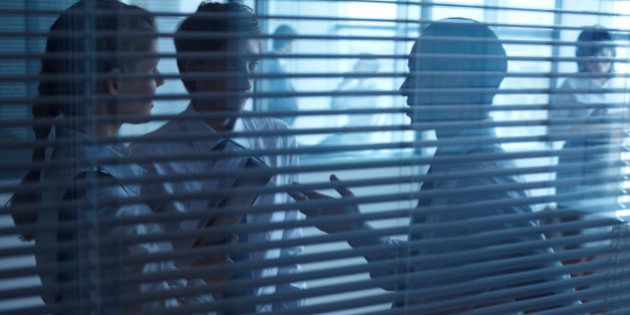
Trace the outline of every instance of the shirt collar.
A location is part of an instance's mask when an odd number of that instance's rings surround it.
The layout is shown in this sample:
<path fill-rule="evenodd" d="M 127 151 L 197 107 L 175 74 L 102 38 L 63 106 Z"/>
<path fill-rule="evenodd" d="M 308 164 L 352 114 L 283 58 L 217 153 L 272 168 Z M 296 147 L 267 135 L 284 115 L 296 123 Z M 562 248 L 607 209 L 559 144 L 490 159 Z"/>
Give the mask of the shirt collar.
<path fill-rule="evenodd" d="M 246 125 L 243 119 L 239 118 L 238 118 L 235 123 L 234 130 L 236 132 L 241 132 L 249 130 Z M 246 148 L 250 148 L 250 142 L 247 140 L 250 138 L 232 138 L 232 140 L 236 142 L 240 145 Z"/>
<path fill-rule="evenodd" d="M 60 157 L 66 157 L 79 160 L 114 159 L 123 159 L 124 155 L 118 150 L 113 147 L 103 144 L 96 143 L 97 140 L 83 133 L 75 131 L 66 127 L 55 126 L 55 137 L 58 138 L 68 139 L 82 142 L 82 144 L 57 146 L 55 148 L 55 156 Z M 109 164 L 103 165 L 95 162 L 99 168 L 110 174 L 115 178 L 119 178 L 143 176 L 146 172 L 144 169 L 137 165 L 121 161 L 121 164 Z"/>
<path fill-rule="evenodd" d="M 189 121 L 183 121 L 182 124 L 187 128 L 190 133 L 207 134 L 216 134 L 217 132 L 214 128 L 204 121 L 200 119 L 192 119 Z M 193 146 L 200 151 L 211 151 L 224 139 L 211 137 L 204 139 L 199 139 L 192 141 Z M 235 123 L 234 132 L 246 131 L 247 127 L 241 118 L 238 118 Z M 191 115 L 193 116 L 198 115 L 199 112 L 195 110 L 191 103 L 182 113 L 182 115 Z M 232 140 L 246 148 L 250 147 L 249 143 L 246 138 L 232 138 Z"/>
<path fill-rule="evenodd" d="M 194 134 L 201 137 L 190 141 L 197 152 L 207 152 L 213 150 L 223 139 L 212 137 L 203 138 L 203 135 L 211 135 L 217 133 L 215 129 L 203 120 L 194 118 L 189 120 L 182 120 L 178 123 L 185 129 L 187 134 Z M 198 113 L 190 103 L 187 108 L 182 112 L 181 116 L 197 116 L 199 112 Z"/>

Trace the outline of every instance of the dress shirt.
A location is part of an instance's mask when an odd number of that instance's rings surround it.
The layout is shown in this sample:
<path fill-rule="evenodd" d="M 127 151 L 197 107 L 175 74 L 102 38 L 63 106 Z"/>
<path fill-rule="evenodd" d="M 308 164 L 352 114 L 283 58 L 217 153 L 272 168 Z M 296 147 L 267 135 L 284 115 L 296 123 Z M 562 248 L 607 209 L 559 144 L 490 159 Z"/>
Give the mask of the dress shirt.
<path fill-rule="evenodd" d="M 474 177 L 458 175 L 469 171 L 484 171 L 491 172 L 516 168 L 513 162 L 505 160 L 483 160 L 467 161 L 466 156 L 478 154 L 500 154 L 504 152 L 498 145 L 484 143 L 484 139 L 466 144 L 438 146 L 429 173 L 438 178 L 423 184 L 421 192 L 453 190 L 452 194 L 429 197 L 420 197 L 418 207 L 459 206 L 458 210 L 441 213 L 437 212 L 421 216 L 413 215 L 411 219 L 411 227 L 426 224 L 436 225 L 467 221 L 488 217 L 531 213 L 532 209 L 527 205 L 511 205 L 469 209 L 473 205 L 489 201 L 514 200 L 526 197 L 528 192 L 521 190 L 504 191 L 501 187 L 522 182 L 517 176 L 505 175 L 479 175 Z M 361 246 L 378 244 L 389 245 L 396 250 L 380 255 L 365 258 L 371 261 L 405 257 L 410 258 L 453 253 L 521 242 L 541 241 L 545 238 L 540 232 L 496 240 L 489 243 L 481 241 L 473 242 L 467 241 L 467 237 L 490 232 L 538 226 L 538 222 L 531 220 L 513 220 L 508 222 L 478 225 L 472 224 L 456 228 L 438 228 L 409 234 L 410 241 L 458 238 L 458 241 L 432 246 L 410 249 L 405 242 L 385 237 L 351 244 L 355 246 Z M 437 273 L 446 268 L 458 267 L 516 257 L 553 252 L 552 248 L 541 248 L 516 253 L 512 252 L 495 256 L 465 255 L 455 260 L 401 265 L 371 273 L 372 277 L 421 271 L 426 272 L 433 271 Z M 388 290 L 413 289 L 429 289 L 436 286 L 450 285 L 487 277 L 495 276 L 561 265 L 558 261 L 522 268 L 508 268 L 504 270 L 485 270 L 484 272 L 462 273 L 449 276 L 435 276 L 430 273 L 419 279 L 409 280 L 384 288 Z M 490 139 L 496 137 L 492 130 L 484 129 L 463 129 L 452 139 L 463 139 L 467 137 Z M 410 295 L 395 305 L 401 307 L 411 304 L 424 304 L 454 297 L 433 296 L 427 297 Z M 520 283 L 501 284 L 481 290 L 471 286 L 471 290 L 461 293 L 458 297 L 481 295 L 488 292 L 526 284 Z M 456 193 L 457 190 L 490 187 L 495 188 L 472 193 Z M 462 312 L 479 307 L 491 305 L 483 301 L 480 305 L 469 303 L 469 308 L 457 310 Z M 556 280 L 566 278 L 565 276 L 555 276 L 539 282 Z M 448 157 L 461 157 L 461 159 L 451 160 L 441 159 Z M 552 294 L 556 292 L 535 292 L 541 295 Z"/>
<path fill-rule="evenodd" d="M 150 162 L 151 157 L 164 155 L 206 153 L 211 152 L 222 139 L 215 138 L 179 141 L 139 142 L 131 146 L 132 155 L 147 157 Z M 143 164 L 150 173 L 165 176 L 183 174 L 200 174 L 211 173 L 217 170 L 236 169 L 230 165 L 218 167 L 216 163 L 205 160 L 170 160 Z M 219 188 L 227 188 L 224 180 L 193 180 L 182 182 L 167 182 L 145 185 L 142 189 L 143 196 L 190 193 L 210 192 Z M 211 135 L 217 132 L 202 119 L 183 119 L 173 120 L 148 135 L 152 137 L 162 135 Z M 246 148 L 255 150 L 296 148 L 296 140 L 290 136 L 278 136 L 274 137 L 253 137 L 232 139 Z M 270 118 L 245 118 L 237 120 L 234 131 L 261 131 L 286 130 L 287 126 L 283 122 Z M 199 211 L 211 208 L 212 200 L 205 199 L 151 204 L 155 212 L 178 212 Z M 299 228 L 250 233 L 247 238 L 249 243 L 263 244 L 271 241 L 300 238 L 303 231 Z M 297 220 L 302 217 L 297 210 L 246 214 L 245 222 L 255 224 Z M 251 252 L 249 258 L 252 262 L 298 255 L 302 250 L 302 246 L 286 247 Z M 252 275 L 253 279 L 275 277 L 281 275 L 297 273 L 300 269 L 297 264 L 253 270 Z M 270 168 L 278 168 L 298 166 L 298 156 L 293 154 L 259 156 Z M 305 287 L 305 282 L 295 282 L 253 288 L 256 296 L 299 290 Z M 256 200 L 255 205 L 285 204 L 294 202 L 287 193 L 263 194 Z M 303 305 L 303 300 L 292 300 L 273 303 L 256 305 L 257 312 L 297 308 Z M 201 220 L 186 220 L 167 224 L 166 228 L 171 231 L 188 231 L 199 227 Z M 272 177 L 268 185 L 278 186 L 289 185 L 298 181 L 298 173 L 278 174 Z M 176 250 L 188 249 L 188 242 L 173 242 Z M 197 113 L 190 104 L 181 116 L 193 116 Z M 197 279 L 189 282 L 188 286 L 204 286 L 203 280 Z M 229 164 L 244 159 L 236 157 L 224 160 Z M 213 300 L 210 294 L 203 297 L 207 303 Z M 185 263 L 178 263 L 178 268 L 186 268 Z"/>
<path fill-rule="evenodd" d="M 615 176 L 619 177 L 623 176 L 622 159 L 622 142 L 600 136 L 591 138 L 575 139 L 566 142 L 560 152 L 558 165 L 565 166 L 574 165 L 570 168 L 560 168 L 556 175 L 556 180 L 572 180 L 570 184 L 559 184 L 556 188 L 556 194 L 563 195 L 567 194 L 584 193 L 583 197 L 562 198 L 557 201 L 558 208 L 565 209 L 579 210 L 582 214 L 579 219 L 585 220 L 606 218 L 611 219 L 611 225 L 584 229 L 579 233 L 586 234 L 612 232 L 614 224 L 624 221 L 617 214 L 617 210 L 623 209 L 618 200 L 623 188 L 623 181 L 615 180 Z M 585 243 L 584 247 L 606 246 L 611 244 L 611 240 L 601 240 L 601 241 Z"/>
<path fill-rule="evenodd" d="M 123 255 L 144 255 L 171 251 L 173 246 L 169 242 L 126 243 L 96 246 L 92 244 L 89 248 L 79 247 L 53 251 L 61 241 L 73 241 L 86 245 L 89 240 L 112 239 L 162 233 L 163 229 L 159 224 L 152 223 L 98 226 L 98 221 L 119 218 L 150 215 L 152 211 L 148 206 L 141 204 L 112 205 L 111 201 L 139 197 L 139 187 L 135 185 L 123 184 L 106 186 L 94 185 L 86 185 L 79 187 L 71 187 L 63 185 L 55 185 L 41 192 L 42 203 L 56 204 L 72 197 L 80 203 L 86 201 L 95 206 L 87 206 L 83 209 L 56 206 L 39 213 L 37 223 L 43 225 L 53 226 L 66 219 L 77 219 L 97 224 L 97 228 L 64 230 L 44 229 L 35 233 L 36 261 L 39 268 L 53 267 L 59 262 L 73 266 L 69 270 L 43 273 L 40 276 L 43 288 L 42 298 L 48 304 L 60 303 L 72 299 L 89 299 L 89 303 L 76 303 L 77 307 L 64 311 L 64 314 L 120 314 L 125 307 L 112 302 L 101 303 L 103 298 L 120 298 L 124 294 L 165 290 L 178 286 L 178 281 L 158 281 L 135 285 L 102 284 L 103 281 L 158 272 L 175 270 L 174 264 L 167 262 L 153 262 L 141 264 L 101 266 L 100 261 Z M 58 166 L 45 170 L 42 175 L 42 183 L 53 184 L 75 178 L 83 178 L 87 180 L 95 176 L 119 179 L 145 176 L 145 171 L 136 165 L 123 163 L 117 164 L 99 165 L 95 162 L 93 166 L 85 165 Z M 114 147 L 99 144 L 84 144 L 70 145 L 64 144 L 52 148 L 50 160 L 87 162 L 99 159 L 114 159 L 123 157 Z M 62 140 L 89 142 L 95 141 L 84 134 L 62 127 L 55 127 L 55 137 Z M 147 303 L 142 306 L 143 310 L 153 309 L 157 310 L 180 305 L 180 301 L 173 299 L 165 299 L 161 301 Z M 67 287 L 67 283 L 89 286 L 80 288 L 76 286 Z M 110 205 L 102 205 L 101 201 L 109 200 Z M 66 281 L 66 288 L 58 287 Z"/>
<path fill-rule="evenodd" d="M 628 102 L 628 93 L 605 91 L 612 89 L 628 89 L 628 81 L 617 78 L 612 78 L 602 84 L 592 78 L 567 78 L 560 86 L 561 93 L 552 94 L 549 101 L 550 105 L 549 115 L 549 119 L 579 118 L 587 118 L 591 116 L 596 109 L 608 104 L 616 104 L 617 106 Z M 552 124 L 549 127 L 550 134 L 573 132 L 576 127 L 583 126 L 564 123 Z M 560 106 L 573 106 L 576 105 L 592 105 L 580 108 L 568 109 L 557 108 Z M 572 89 L 576 93 L 569 93 Z M 620 111 L 615 109 L 611 113 Z"/>

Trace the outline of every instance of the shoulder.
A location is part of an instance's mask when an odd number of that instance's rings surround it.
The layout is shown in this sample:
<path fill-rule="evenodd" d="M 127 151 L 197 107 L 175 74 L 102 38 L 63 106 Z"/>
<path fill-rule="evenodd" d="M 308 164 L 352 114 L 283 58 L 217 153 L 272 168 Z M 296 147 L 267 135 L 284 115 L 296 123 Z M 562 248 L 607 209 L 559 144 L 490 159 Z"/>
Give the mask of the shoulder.
<path fill-rule="evenodd" d="M 439 184 L 442 188 L 450 189 L 468 188 L 502 184 L 518 183 L 520 180 L 517 176 L 501 174 L 501 171 L 508 171 L 517 167 L 516 163 L 510 160 L 488 159 L 483 160 L 463 161 L 454 162 L 445 170 L 444 174 L 448 175 L 463 174 L 469 174 L 471 175 L 450 179 L 441 180 Z M 470 155 L 477 155 L 488 154 L 499 155 L 505 153 L 503 149 L 496 145 L 486 147 L 477 148 L 469 152 Z"/>
<path fill-rule="evenodd" d="M 127 203 L 125 201 L 138 196 L 139 192 L 127 186 L 113 184 L 115 185 L 90 185 L 81 191 L 83 195 L 78 197 L 92 202 L 96 201 L 96 206 L 95 210 L 98 210 L 99 216 L 104 217 L 116 217 L 142 215 L 146 215 L 152 213 L 151 209 L 146 204 L 132 203 Z"/>
<path fill-rule="evenodd" d="M 614 88 L 626 88 L 630 86 L 630 79 L 626 77 L 614 77 L 609 80 L 605 86 L 607 87 Z"/>
<path fill-rule="evenodd" d="M 182 120 L 178 119 L 174 119 L 168 121 L 160 127 L 157 129 L 153 131 L 146 134 L 147 135 L 156 135 L 170 133 L 177 132 L 181 132 L 181 131 L 184 126 L 186 122 Z M 183 116 L 181 114 L 178 118 Z"/>
<path fill-rule="evenodd" d="M 278 119 L 270 117 L 250 117 L 246 118 L 243 118 L 243 124 L 246 131 L 278 131 L 278 135 L 267 135 L 260 138 L 261 145 L 267 148 L 285 148 L 296 147 L 297 144 L 294 136 L 286 131 L 289 129 L 286 123 Z"/>
<path fill-rule="evenodd" d="M 131 154 L 136 155 L 159 154 L 165 151 L 168 152 L 172 152 L 171 147 L 181 145 L 186 142 L 180 141 L 152 141 L 160 136 L 167 135 L 174 135 L 183 133 L 183 125 L 181 121 L 171 120 L 159 128 L 142 136 L 128 147 Z"/>
<path fill-rule="evenodd" d="M 275 130 L 283 131 L 288 129 L 288 125 L 284 122 L 276 118 L 270 117 L 248 117 L 242 119 L 243 124 L 246 129 L 254 131 Z"/>
<path fill-rule="evenodd" d="M 598 87 L 593 80 L 594 79 L 586 78 L 568 78 L 564 80 L 561 86 L 562 89 L 589 89 L 598 88 Z"/>
<path fill-rule="evenodd" d="M 263 70 L 270 71 L 277 70 L 281 68 L 279 62 L 276 58 L 270 58 L 263 60 L 261 63 L 261 67 Z"/>
<path fill-rule="evenodd" d="M 128 195 L 121 185 L 111 184 L 96 185 L 90 184 L 74 187 L 78 185 L 71 185 L 65 189 L 64 199 L 95 198 L 98 200 L 111 199 L 117 199 Z M 115 178 L 111 173 L 106 170 L 99 168 L 88 168 L 79 170 L 74 178 L 77 181 L 89 180 L 92 179 L 96 180 L 111 179 Z"/>

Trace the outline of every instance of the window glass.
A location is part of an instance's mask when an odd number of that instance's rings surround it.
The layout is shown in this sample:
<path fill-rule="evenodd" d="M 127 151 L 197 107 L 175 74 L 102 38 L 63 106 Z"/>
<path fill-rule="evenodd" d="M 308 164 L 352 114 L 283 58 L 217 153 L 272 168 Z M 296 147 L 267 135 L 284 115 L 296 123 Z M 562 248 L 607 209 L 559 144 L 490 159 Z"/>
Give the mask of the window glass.
<path fill-rule="evenodd" d="M 484 20 L 484 11 L 482 8 L 459 6 L 460 5 L 478 6 L 485 4 L 483 0 L 462 0 L 458 1 L 446 0 L 437 0 L 431 2 L 438 4 L 443 4 L 431 7 L 431 19 L 436 20 L 452 17 L 459 17 L 472 19 L 480 21 Z"/>
<path fill-rule="evenodd" d="M 290 25 L 300 35 L 317 35 L 325 39 L 299 39 L 294 42 L 292 54 L 350 55 L 342 58 L 280 58 L 280 63 L 288 74 L 319 73 L 338 74 L 320 78 L 289 78 L 296 93 L 313 93 L 322 95 L 295 98 L 299 110 L 335 110 L 342 111 L 401 107 L 404 103 L 396 92 L 402 80 L 402 73 L 407 70 L 404 58 L 395 59 L 388 56 L 408 53 L 408 47 L 394 40 L 398 36 L 403 36 L 408 31 L 393 21 L 398 18 L 409 19 L 409 14 L 394 3 L 357 3 L 353 2 L 341 3 L 300 2 L 285 6 L 280 6 L 272 2 L 268 8 L 271 15 L 299 15 L 306 11 L 311 15 L 337 17 L 341 20 L 329 21 L 313 21 L 297 19 L 292 21 L 276 20 L 269 21 L 267 33 L 272 33 L 281 24 Z M 311 128 L 345 128 L 379 126 L 385 127 L 407 123 L 406 117 L 399 113 L 372 113 L 363 115 L 351 115 L 301 116 L 296 118 L 290 127 L 298 129 Z M 412 134 L 403 132 L 383 131 L 381 132 L 344 132 L 298 136 L 299 144 L 307 146 L 332 146 L 346 144 L 385 143 L 412 139 Z M 349 150 L 340 154 L 322 154 L 327 158 L 339 158 L 366 153 Z M 348 19 L 391 19 L 393 22 L 382 22 L 343 20 Z M 401 153 L 383 149 L 373 156 L 380 156 Z M 383 95 L 360 96 L 361 91 L 374 93 L 383 92 Z M 393 72 L 400 73 L 397 77 L 381 75 Z M 348 37 L 353 39 L 337 39 L 332 36 Z M 418 12 L 419 6 L 410 6 Z M 365 77 L 356 77 L 357 72 Z"/>
<path fill-rule="evenodd" d="M 623 79 L 625 84 L 622 86 L 626 89 L 630 89 L 630 81 L 628 77 L 630 73 L 630 68 L 629 64 L 630 60 L 630 50 L 627 45 L 619 45 L 617 48 L 617 57 L 623 61 L 615 63 L 615 71 L 617 71 Z M 612 22 L 613 28 L 622 29 L 627 28 L 627 15 L 630 15 L 630 3 L 624 2 L 614 2 L 614 11 L 624 16 L 617 16 L 613 17 Z M 621 208 L 616 215 L 623 217 L 627 220 L 630 219 L 630 210 L 623 208 Z M 627 32 L 620 32 L 619 36 L 623 43 L 627 43 Z M 620 198 L 620 203 L 623 204 L 630 202 L 630 196 L 624 196 Z M 622 159 L 625 161 L 630 161 L 630 154 L 626 152 L 622 154 Z M 622 171 L 624 175 L 630 174 L 630 167 L 624 167 Z M 626 181 L 623 185 L 623 189 L 630 189 L 630 181 Z M 630 141 L 626 140 L 626 144 L 629 145 Z M 624 117 L 628 117 L 628 113 L 626 112 Z M 626 95 L 626 101 L 629 99 Z"/>
<path fill-rule="evenodd" d="M 527 105 L 543 105 L 548 102 L 549 96 L 545 91 L 551 83 L 547 75 L 554 68 L 550 61 L 530 60 L 526 59 L 547 58 L 552 56 L 554 52 L 553 46 L 539 43 L 548 42 L 554 38 L 551 29 L 539 28 L 525 28 L 510 26 L 496 26 L 497 33 L 501 40 L 507 41 L 504 45 L 508 57 L 518 57 L 522 60 L 508 60 L 508 73 L 513 74 L 528 74 L 528 76 L 509 76 L 504 79 L 501 89 L 517 91 L 522 89 L 540 91 L 540 92 L 509 93 L 496 95 L 494 102 L 494 106 Z M 493 14 L 487 14 L 487 22 L 508 25 L 532 24 L 545 25 L 554 25 L 554 17 L 553 13 L 546 13 L 523 10 L 491 10 Z M 546 119 L 548 113 L 543 110 L 507 110 L 493 112 L 493 118 L 497 121 L 521 121 Z M 497 134 L 501 137 L 516 137 L 526 135 L 544 135 L 547 129 L 543 124 L 532 126 L 504 127 L 497 128 Z M 503 0 L 496 3 L 501 6 L 519 8 L 554 9 L 554 1 L 534 1 L 528 2 L 509 0 Z M 547 142 L 523 142 L 503 143 L 503 148 L 508 152 L 542 150 L 547 148 Z M 554 159 L 544 158 L 516 160 L 518 164 L 523 167 L 547 165 L 554 163 Z M 553 173 L 546 174 L 529 174 L 525 176 L 527 180 L 548 180 L 553 178 Z M 536 195 L 553 193 L 548 189 L 540 189 L 529 192 Z M 527 42 L 536 42 L 531 44 Z"/>

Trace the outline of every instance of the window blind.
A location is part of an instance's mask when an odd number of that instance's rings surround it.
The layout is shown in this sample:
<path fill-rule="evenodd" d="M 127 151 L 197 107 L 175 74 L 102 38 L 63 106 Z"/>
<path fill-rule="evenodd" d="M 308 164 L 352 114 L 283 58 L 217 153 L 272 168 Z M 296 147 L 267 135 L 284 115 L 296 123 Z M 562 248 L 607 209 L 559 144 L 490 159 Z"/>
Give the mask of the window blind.
<path fill-rule="evenodd" d="M 126 0 L 38 1 L 13 0 L 0 3 L 0 145 L 5 149 L 0 159 L 0 314 L 150 313 L 155 314 L 397 314 L 628 313 L 629 243 L 628 177 L 629 33 L 630 3 L 610 0 L 555 0 L 381 1 L 284 0 L 207 2 Z M 245 167 L 253 159 L 261 159 L 263 167 Z M 223 149 L 226 139 L 236 143 L 236 149 Z"/>

